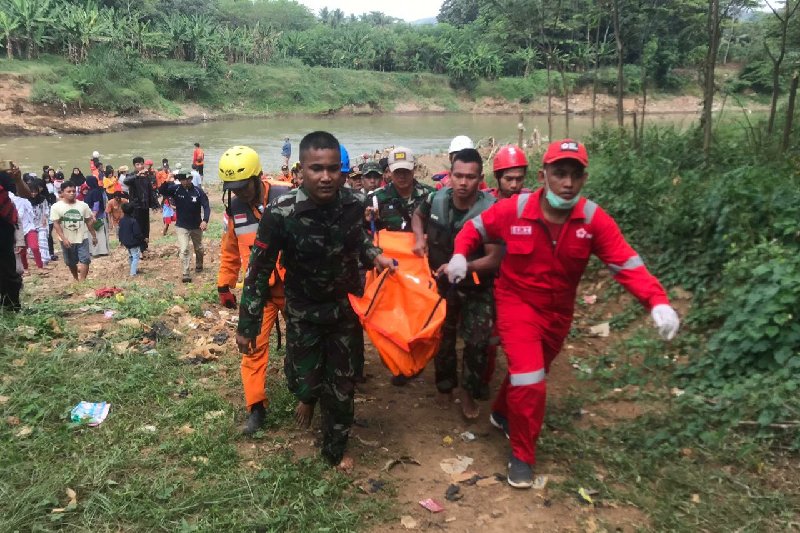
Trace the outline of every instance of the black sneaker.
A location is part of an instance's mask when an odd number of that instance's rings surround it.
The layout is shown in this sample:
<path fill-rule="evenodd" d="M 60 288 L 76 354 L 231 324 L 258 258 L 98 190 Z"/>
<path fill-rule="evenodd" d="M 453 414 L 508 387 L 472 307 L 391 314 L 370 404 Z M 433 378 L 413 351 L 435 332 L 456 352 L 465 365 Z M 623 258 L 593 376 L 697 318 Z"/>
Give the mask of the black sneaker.
<path fill-rule="evenodd" d="M 187 275 L 184 275 L 182 278 L 182 282 L 185 283 L 191 282 L 191 277 Z"/>
<path fill-rule="evenodd" d="M 246 435 L 252 435 L 261 429 L 265 422 L 266 416 L 266 410 L 262 402 L 252 406 L 246 423 L 243 432 Z"/>
<path fill-rule="evenodd" d="M 489 419 L 491 425 L 500 430 L 504 433 L 507 439 L 510 439 L 509 426 L 507 418 L 501 414 L 497 412 L 491 412 Z"/>
<path fill-rule="evenodd" d="M 509 485 L 515 488 L 525 489 L 533 487 L 533 470 L 531 465 L 519 460 L 512 455 L 508 464 L 508 470 L 507 481 Z"/>
<path fill-rule="evenodd" d="M 201 265 L 199 265 L 195 267 L 195 272 L 199 273 L 203 272 L 203 266 Z"/>

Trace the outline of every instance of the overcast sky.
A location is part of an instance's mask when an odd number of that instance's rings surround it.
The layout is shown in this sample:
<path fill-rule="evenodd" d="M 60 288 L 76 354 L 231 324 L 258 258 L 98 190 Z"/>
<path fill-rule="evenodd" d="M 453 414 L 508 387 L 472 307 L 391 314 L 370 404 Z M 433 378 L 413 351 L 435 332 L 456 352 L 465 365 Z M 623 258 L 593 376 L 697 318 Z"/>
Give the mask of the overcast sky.
<path fill-rule="evenodd" d="M 372 11 L 380 11 L 390 16 L 409 21 L 437 16 L 443 0 L 404 0 L 397 2 L 378 3 L 373 0 L 299 0 L 300 4 L 307 5 L 316 15 L 323 6 L 331 10 L 338 8 L 348 15 L 352 13 L 357 15 Z"/>

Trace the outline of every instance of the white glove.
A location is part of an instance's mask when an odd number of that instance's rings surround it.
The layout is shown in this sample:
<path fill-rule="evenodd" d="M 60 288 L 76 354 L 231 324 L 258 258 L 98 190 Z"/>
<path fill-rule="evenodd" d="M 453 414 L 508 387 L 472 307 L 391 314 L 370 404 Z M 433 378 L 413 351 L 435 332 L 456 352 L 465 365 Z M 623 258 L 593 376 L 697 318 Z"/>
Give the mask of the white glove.
<path fill-rule="evenodd" d="M 457 283 L 465 278 L 467 273 L 467 260 L 465 256 L 456 253 L 451 259 L 448 264 L 448 280 L 452 283 Z"/>
<path fill-rule="evenodd" d="M 663 339 L 668 341 L 674 338 L 679 328 L 680 324 L 679 318 L 676 312 L 670 305 L 664 304 L 660 304 L 653 307 L 651 311 L 651 316 L 660 335 Z"/>

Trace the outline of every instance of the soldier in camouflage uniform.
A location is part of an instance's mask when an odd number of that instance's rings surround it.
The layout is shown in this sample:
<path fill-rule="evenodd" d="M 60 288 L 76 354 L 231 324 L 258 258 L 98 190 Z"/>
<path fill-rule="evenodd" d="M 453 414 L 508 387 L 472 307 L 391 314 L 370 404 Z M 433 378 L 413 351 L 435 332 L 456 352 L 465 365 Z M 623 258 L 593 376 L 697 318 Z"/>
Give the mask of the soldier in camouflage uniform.
<path fill-rule="evenodd" d="M 354 360 L 361 326 L 348 301 L 347 293 L 361 293 L 358 271 L 358 261 L 382 269 L 395 267 L 372 242 L 363 227 L 364 198 L 349 189 L 341 188 L 340 143 L 327 132 L 315 132 L 306 136 L 299 145 L 303 185 L 270 204 L 260 222 L 251 256 L 241 301 L 237 340 L 240 350 L 246 353 L 251 350 L 260 328 L 264 304 L 270 295 L 269 278 L 280 252 L 287 272 L 284 280 L 287 352 L 284 367 L 289 388 L 300 402 L 296 411 L 296 419 L 302 426 L 310 425 L 315 405 L 319 402 L 323 418 L 323 457 L 331 463 L 345 470 L 352 468 L 352 459 L 344 454 L 354 415 Z"/>
<path fill-rule="evenodd" d="M 388 167 L 391 172 L 392 178 L 391 183 L 375 190 L 367 197 L 367 223 L 375 216 L 376 230 L 387 229 L 391 231 L 400 231 L 411 232 L 411 220 L 414 212 L 419 205 L 434 189 L 415 180 L 413 174 L 415 163 L 414 156 L 411 150 L 407 148 L 399 147 L 391 151 L 388 157 Z M 378 207 L 375 211 L 373 198 L 377 199 Z"/>
<path fill-rule="evenodd" d="M 494 315 L 493 280 L 502 256 L 501 243 L 487 243 L 482 250 L 469 258 L 468 269 L 471 274 L 454 286 L 440 286 L 440 292 L 445 293 L 447 306 L 442 342 L 435 358 L 436 385 L 445 402 L 452 400 L 452 393 L 459 384 L 457 369 L 456 339 L 459 334 L 464 342 L 461 405 L 464 416 L 470 420 L 480 416 L 475 399 L 488 399 L 488 391 L 481 381 L 487 362 L 487 351 L 493 327 Z M 483 160 L 475 149 L 465 149 L 454 155 L 450 177 L 450 186 L 430 194 L 415 212 L 412 223 L 416 241 L 414 252 L 419 256 L 427 252 L 431 268 L 436 270 L 440 280 L 446 281 L 446 267 L 453 250 L 456 234 L 466 222 L 491 206 L 496 201 L 492 195 L 479 190 L 483 177 Z"/>

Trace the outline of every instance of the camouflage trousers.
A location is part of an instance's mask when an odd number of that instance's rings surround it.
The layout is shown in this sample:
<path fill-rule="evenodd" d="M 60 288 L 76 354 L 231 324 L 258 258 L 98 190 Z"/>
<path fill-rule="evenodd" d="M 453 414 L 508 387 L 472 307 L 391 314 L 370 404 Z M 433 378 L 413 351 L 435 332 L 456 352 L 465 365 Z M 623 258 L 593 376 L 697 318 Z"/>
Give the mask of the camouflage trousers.
<path fill-rule="evenodd" d="M 442 330 L 442 341 L 435 357 L 436 385 L 439 392 L 448 393 L 459 385 L 458 374 L 458 359 L 456 351 L 456 343 L 458 335 L 464 340 L 462 372 L 462 386 L 474 399 L 488 399 L 488 390 L 481 382 L 487 363 L 487 348 L 490 342 L 494 321 L 494 299 L 492 289 L 487 289 L 458 289 L 448 291 L 446 299 L 446 316 Z"/>
<path fill-rule="evenodd" d="M 338 464 L 344 454 L 354 417 L 354 373 L 359 353 L 363 354 L 363 330 L 354 312 L 349 308 L 341 320 L 333 324 L 320 324 L 308 321 L 288 313 L 285 317 L 286 323 L 286 347 L 285 372 L 289 389 L 299 401 L 308 404 L 318 405 L 321 411 L 323 436 L 322 456 L 332 464 Z"/>

